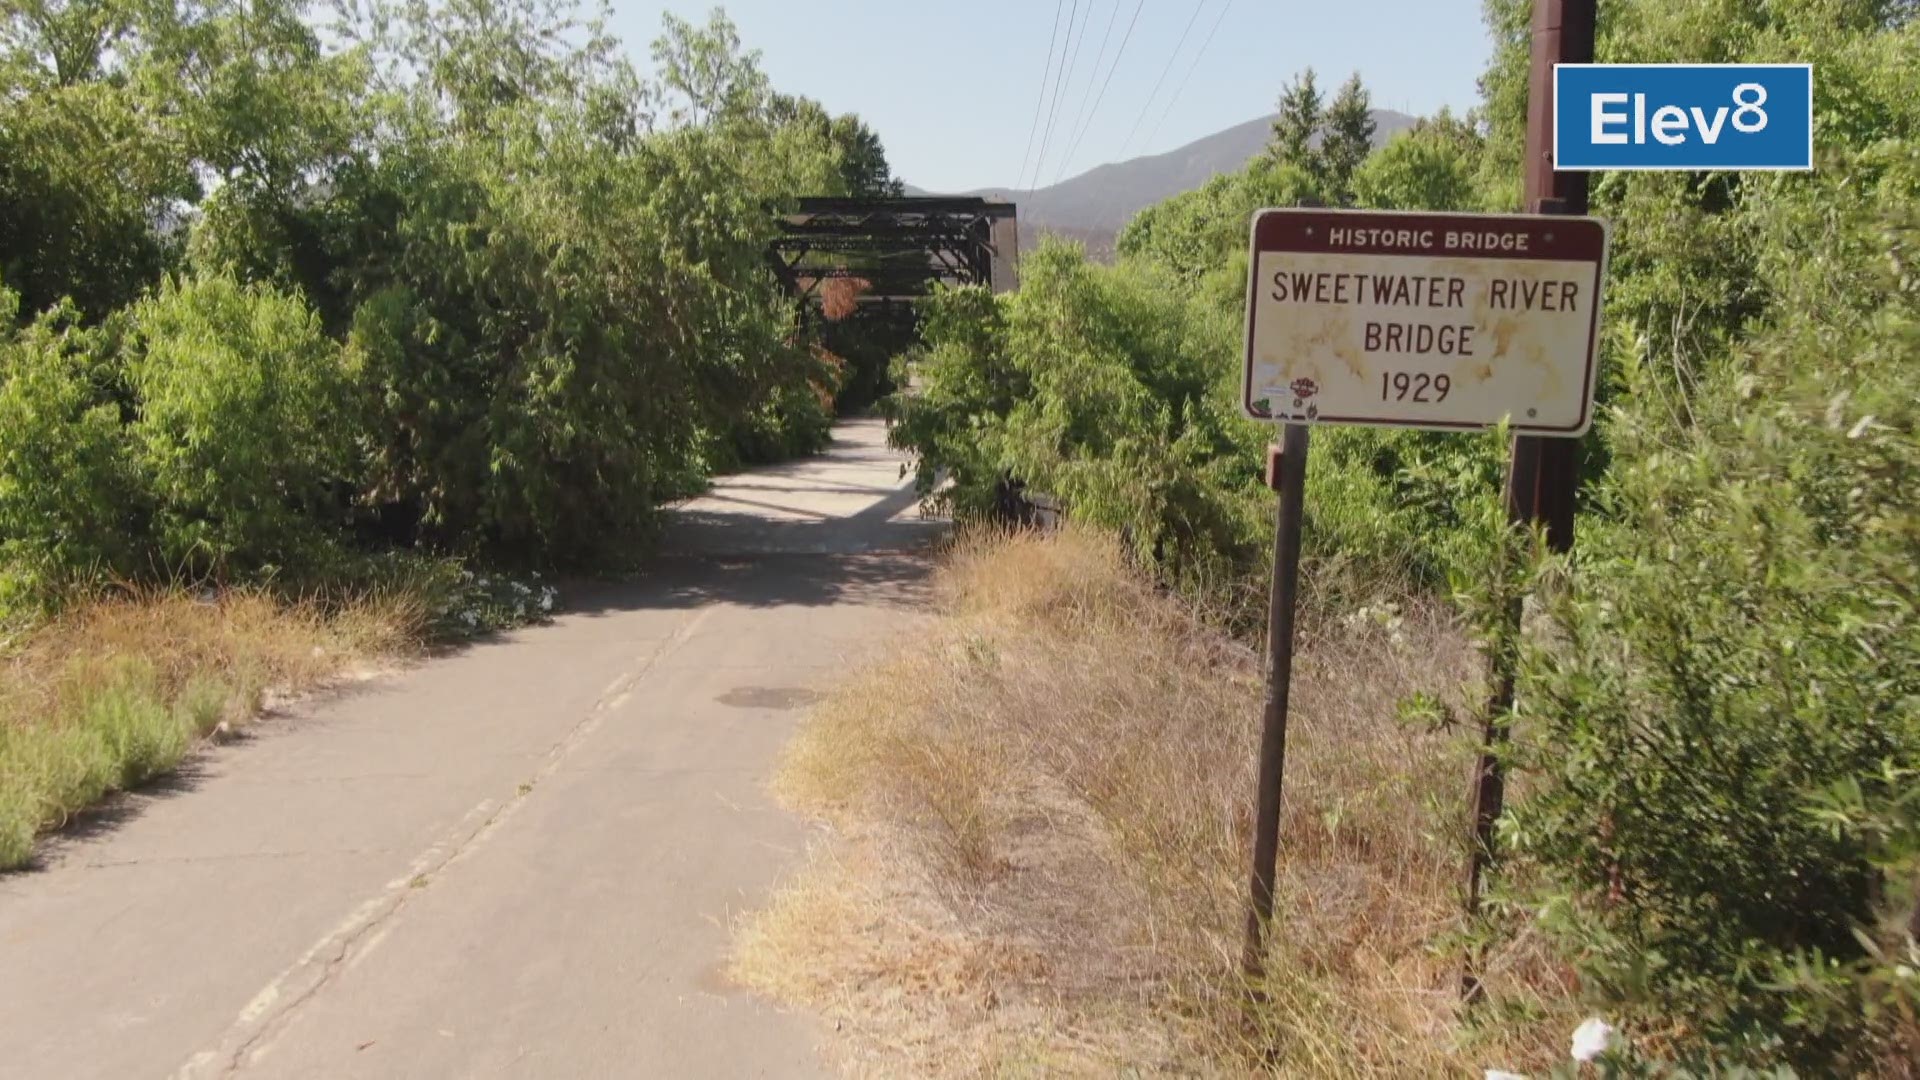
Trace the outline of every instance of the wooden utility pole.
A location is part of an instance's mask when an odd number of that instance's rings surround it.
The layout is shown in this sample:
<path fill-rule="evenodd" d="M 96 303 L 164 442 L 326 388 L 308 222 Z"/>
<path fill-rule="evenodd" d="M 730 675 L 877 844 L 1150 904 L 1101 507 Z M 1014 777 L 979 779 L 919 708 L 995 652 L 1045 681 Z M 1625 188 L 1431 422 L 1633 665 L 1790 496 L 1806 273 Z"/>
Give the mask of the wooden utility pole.
<path fill-rule="evenodd" d="M 1589 63 L 1594 59 L 1596 0 L 1534 0 L 1524 186 L 1526 210 L 1542 214 L 1586 215 L 1589 203 L 1589 175 L 1583 172 L 1555 172 L 1552 157 L 1554 114 L 1554 65 L 1564 63 Z M 1509 522 L 1542 526 L 1552 550 L 1563 552 L 1572 548 L 1580 439 L 1520 435 L 1513 440 L 1505 495 Z M 1493 857 L 1494 831 L 1504 806 L 1504 767 L 1498 756 L 1508 738 L 1508 721 L 1513 703 L 1516 651 L 1502 647 L 1492 656 L 1491 689 L 1474 795 L 1474 842 L 1468 874 L 1467 913 L 1470 920 L 1478 911 L 1485 872 Z M 1468 957 L 1462 991 L 1469 1003 L 1483 996 L 1476 957 Z M 1509 614 L 1515 634 L 1521 613 L 1517 608 Z"/>
<path fill-rule="evenodd" d="M 1554 113 L 1554 65 L 1593 62 L 1597 0 L 1534 0 L 1524 191 L 1525 210 L 1533 213 L 1584 216 L 1589 210 L 1589 173 L 1555 171 L 1552 156 Z M 1552 549 L 1564 552 L 1572 547 L 1579 439 L 1521 436 L 1514 439 L 1507 492 L 1508 509 L 1513 520 L 1543 523 Z"/>

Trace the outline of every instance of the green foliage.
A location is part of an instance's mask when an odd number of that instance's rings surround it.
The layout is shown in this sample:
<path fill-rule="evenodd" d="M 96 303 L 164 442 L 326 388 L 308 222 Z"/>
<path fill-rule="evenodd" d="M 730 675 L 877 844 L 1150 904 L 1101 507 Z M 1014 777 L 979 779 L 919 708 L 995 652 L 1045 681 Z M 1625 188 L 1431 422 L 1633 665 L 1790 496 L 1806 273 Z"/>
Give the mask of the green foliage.
<path fill-rule="evenodd" d="M 1213 372 L 1207 404 L 1215 430 L 1231 434 L 1213 441 L 1205 474 L 1226 480 L 1197 490 L 1199 501 L 1229 505 L 1234 541 L 1211 546 L 1225 557 L 1208 574 L 1238 574 L 1252 583 L 1228 591 L 1250 595 L 1265 572 L 1265 490 L 1248 486 L 1270 432 L 1238 417 L 1238 339 L 1247 271 L 1246 254 L 1248 220 L 1262 207 L 1291 205 L 1337 192 L 1323 143 L 1308 142 L 1325 131 L 1333 111 L 1321 109 L 1308 72 L 1289 88 L 1273 154 L 1141 212 L 1120 235 L 1118 250 L 1134 274 L 1173 274 L 1155 287 L 1160 297 L 1174 297 L 1185 319 L 1204 318 L 1218 326 L 1212 352 L 1194 362 Z M 1314 568 L 1308 579 L 1320 596 L 1366 598 L 1411 587 L 1439 588 L 1462 559 L 1479 550 L 1462 515 L 1474 496 L 1497 486 L 1502 451 L 1490 443 L 1422 433 L 1330 428 L 1317 433 L 1309 482 L 1307 556 Z M 1401 209 L 1440 208 L 1472 201 L 1471 174 L 1482 146 L 1470 126 L 1444 115 L 1423 123 L 1371 157 L 1351 178 L 1372 206 Z M 1366 94 L 1356 83 L 1348 85 L 1342 112 L 1351 119 L 1364 113 Z"/>
<path fill-rule="evenodd" d="M 833 373 L 789 339 L 790 311 L 765 266 L 769 203 L 802 191 L 834 191 L 843 161 L 817 106 L 776 97 L 723 18 L 702 29 L 673 19 L 654 53 L 663 70 L 659 86 L 641 87 L 595 43 L 568 56 L 526 55 L 518 37 L 495 43 L 496 28 L 457 16 L 410 33 L 463 44 L 459 66 L 433 65 L 382 154 L 342 170 L 332 198 L 312 215 L 357 343 L 366 356 L 365 384 L 376 420 L 369 502 L 437 546 L 483 550 L 513 560 L 580 562 L 646 530 L 659 499 L 681 492 L 713 465 L 807 451 L 824 442 Z M 475 101 L 466 87 L 487 63 L 503 65 L 492 98 Z M 493 136 L 470 139 L 438 122 L 441 109 Z M 662 103 L 675 126 L 647 132 L 654 104 Z"/>
<path fill-rule="evenodd" d="M 994 507 L 995 487 L 1007 475 L 1007 466 L 987 435 L 1032 391 L 1027 369 L 1014 363 L 1009 355 L 1006 303 L 982 286 L 942 290 L 923 302 L 920 315 L 924 349 L 904 356 L 893 379 L 902 389 L 886 402 L 893 424 L 889 439 L 897 446 L 912 449 L 917 455 L 917 485 L 923 496 L 934 496 L 943 475 L 952 485 L 939 493 L 949 510 L 962 517 L 987 513 Z"/>
<path fill-rule="evenodd" d="M 1321 124 L 1321 141 L 1318 151 L 1327 187 L 1333 192 L 1350 192 L 1356 172 L 1372 151 L 1376 125 L 1372 118 L 1370 97 L 1356 72 L 1345 82 L 1327 108 Z"/>
<path fill-rule="evenodd" d="M 1478 115 L 1487 139 L 1476 182 L 1484 209 L 1496 212 L 1518 212 L 1521 208 L 1527 103 L 1529 88 L 1532 0 L 1483 0 L 1483 21 L 1493 42 L 1488 64 L 1479 81 L 1481 100 Z"/>
<path fill-rule="evenodd" d="M 915 386 L 894 398 L 895 442 L 916 452 L 922 491 L 932 493 L 942 477 L 951 482 L 940 494 L 962 516 L 992 513 L 1003 482 L 1014 478 L 1064 503 L 1077 519 L 1119 530 L 1137 555 L 1232 618 L 1253 618 L 1267 569 L 1273 499 L 1259 475 L 1271 429 L 1239 416 L 1239 284 L 1218 295 L 1205 289 L 1245 270 L 1216 275 L 1196 291 L 1172 269 L 1140 255 L 1111 268 L 1089 264 L 1076 248 L 1052 242 L 1025 258 L 1021 291 L 998 299 L 978 289 L 945 292 L 926 308 L 923 331 L 927 348 L 911 360 Z M 1470 545 L 1457 538 L 1465 494 L 1494 484 L 1500 459 L 1492 444 L 1421 434 L 1329 429 L 1317 434 L 1308 485 L 1310 581 L 1319 596 L 1364 599 L 1418 585 L 1437 586 Z"/>
<path fill-rule="evenodd" d="M 19 297 L 0 287 L 0 618 L 38 608 L 49 593 L 72 577 L 130 566 L 144 526 L 119 408 L 101 383 L 100 334 L 75 328 L 71 309 L 47 313 L 22 330 L 11 329 Z"/>
<path fill-rule="evenodd" d="M 1353 175 L 1352 184 L 1356 206 L 1373 208 L 1461 211 L 1475 209 L 1480 195 L 1474 183 L 1485 141 L 1472 125 L 1456 119 L 1444 111 L 1436 117 L 1420 119 L 1412 129 L 1399 133 L 1364 161 Z"/>
<path fill-rule="evenodd" d="M 161 556 L 174 568 L 250 568 L 312 560 L 329 539 L 325 526 L 331 484 L 345 477 L 358 428 L 347 406 L 347 373 L 340 348 L 322 334 L 317 318 L 301 301 L 263 286 L 242 286 L 228 277 L 168 279 L 152 298 L 134 307 L 125 376 L 139 403 L 139 415 L 128 430 L 136 462 L 154 502 L 156 539 Z"/>
<path fill-rule="evenodd" d="M 784 130 L 804 134 L 830 149 L 836 161 L 837 182 L 820 187 L 813 193 L 879 198 L 900 197 L 904 192 L 904 184 L 893 176 L 879 136 L 853 115 L 831 116 L 818 102 L 805 98 L 774 94 L 768 101 L 774 121 Z"/>
<path fill-rule="evenodd" d="M 399 545 L 530 564 L 589 562 L 645 537 L 659 502 L 697 487 L 714 467 L 807 452 L 825 443 L 844 366 L 797 340 L 791 306 L 764 262 L 775 210 L 795 195 L 896 192 L 879 138 L 857 119 L 776 91 L 722 14 L 698 24 L 667 17 L 652 81 L 641 78 L 592 12 L 539 0 L 390 1 L 341 9 L 323 36 L 301 0 L 16 4 L 0 15 L 0 269 L 22 300 L 6 306 L 4 406 L 20 418 L 0 435 L 0 550 L 9 606 L 40 607 L 69 579 L 189 570 L 310 580 L 350 571 L 349 547 Z M 885 360 L 864 357 L 870 387 Z"/>
<path fill-rule="evenodd" d="M 1596 1007 L 1631 1024 L 1641 1057 L 1697 1069 L 1790 1065 L 1806 1075 L 1864 1072 L 1915 1052 L 1913 946 L 1904 926 L 1920 867 L 1913 779 L 1920 757 L 1915 670 L 1915 423 L 1913 258 L 1919 118 L 1906 81 L 1920 38 L 1901 14 L 1875 2 L 1701 3 L 1619 3 L 1606 9 L 1598 47 L 1601 60 L 1812 61 L 1816 70 L 1818 168 L 1814 176 L 1611 174 L 1595 182 L 1594 209 L 1615 223 L 1607 315 L 1611 369 L 1579 550 L 1540 584 L 1546 626 L 1521 655 L 1516 763 L 1537 777 L 1507 829 L 1519 860 L 1511 883 L 1569 959 Z M 1523 137 L 1526 5 L 1490 3 L 1496 55 L 1483 86 L 1490 125 L 1481 186 L 1489 205 L 1513 205 L 1487 172 L 1512 172 Z"/>
<path fill-rule="evenodd" d="M 1120 233 L 1116 248 L 1123 258 L 1149 261 L 1171 270 L 1188 283 L 1221 271 L 1237 256 L 1243 259 L 1252 214 L 1265 207 L 1294 205 L 1319 191 L 1311 174 L 1297 166 L 1258 159 L 1239 172 L 1218 174 L 1201 187 L 1142 210 Z M 1240 265 L 1242 277 L 1235 287 L 1243 288 L 1245 265 Z"/>
<path fill-rule="evenodd" d="M 71 298 L 88 318 L 99 319 L 134 299 L 177 262 L 179 239 L 204 180 L 212 180 L 259 204 L 285 203 L 318 167 L 344 153 L 353 133 L 354 82 L 364 77 L 353 54 L 325 56 L 298 0 L 137 2 L 126 0 L 49 3 L 8 4 L 0 18 L 0 148 L 0 270 L 23 295 L 29 314 Z"/>
<path fill-rule="evenodd" d="M 1319 161 L 1313 153 L 1313 144 L 1324 122 L 1325 102 L 1316 85 L 1316 77 L 1312 68 L 1308 68 L 1288 84 L 1279 101 L 1270 144 L 1270 153 L 1278 161 L 1307 169 L 1317 182 L 1320 178 L 1315 169 Z"/>
<path fill-rule="evenodd" d="M 1221 383 L 1229 368 L 1217 359 L 1232 352 L 1239 327 L 1228 313 L 1187 304 L 1170 273 L 1132 262 L 1110 271 L 1096 270 L 1073 248 L 1056 245 L 1039 250 L 1023 264 L 1023 283 L 1008 315 L 1008 354 L 1024 376 L 1032 396 L 1013 405 L 995 442 L 1007 470 L 1070 505 L 1078 518 L 1123 531 L 1139 554 L 1153 557 L 1179 577 L 1216 576 L 1248 561 L 1260 532 L 1261 508 L 1256 433 L 1237 421 Z"/>
<path fill-rule="evenodd" d="M 1774 300 L 1764 327 L 1701 373 L 1684 426 L 1659 406 L 1665 374 L 1630 363 L 1612 428 L 1615 462 L 1597 492 L 1601 505 L 1563 588 L 1549 590 L 1554 628 L 1523 665 L 1523 761 L 1552 782 L 1515 817 L 1514 836 L 1562 888 L 1551 927 L 1577 945 L 1596 998 L 1655 1031 L 1678 1015 L 1693 1029 L 1671 1052 L 1756 1065 L 1787 1060 L 1807 1072 L 1865 1069 L 1920 990 L 1900 974 L 1908 886 L 1920 873 L 1920 624 L 1920 506 L 1911 493 L 1920 473 L 1920 296 L 1912 269 L 1920 249 L 1920 147 L 1880 147 L 1856 159 L 1828 159 L 1829 177 L 1758 200 L 1745 213 L 1765 252 L 1795 252 L 1763 277 Z"/>
<path fill-rule="evenodd" d="M 1344 82 L 1330 103 L 1319 92 L 1311 67 L 1289 84 L 1280 99 L 1267 158 L 1274 164 L 1298 169 L 1308 179 L 1306 190 L 1299 192 L 1331 205 L 1352 205 L 1354 177 L 1371 152 L 1376 126 L 1372 118 L 1370 97 L 1357 73 Z"/>
<path fill-rule="evenodd" d="M 150 223 L 176 199 L 192 191 L 192 181 L 176 159 L 171 133 L 151 127 L 138 101 L 122 87 L 89 83 L 57 87 L 26 97 L 0 97 L 0 275 L 22 295 L 21 313 L 30 316 L 71 298 L 83 312 L 97 317 L 132 300 L 169 265 L 172 254 L 168 238 L 155 232 Z"/>

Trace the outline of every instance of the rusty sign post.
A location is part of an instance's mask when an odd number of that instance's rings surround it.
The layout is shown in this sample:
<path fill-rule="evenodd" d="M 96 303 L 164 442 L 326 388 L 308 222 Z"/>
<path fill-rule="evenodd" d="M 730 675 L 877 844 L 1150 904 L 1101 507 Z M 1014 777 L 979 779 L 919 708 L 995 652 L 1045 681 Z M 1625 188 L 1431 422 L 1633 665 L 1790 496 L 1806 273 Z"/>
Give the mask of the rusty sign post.
<path fill-rule="evenodd" d="M 1254 987 L 1264 969 L 1265 932 L 1271 920 L 1276 877 L 1290 683 L 1304 499 L 1310 431 L 1305 425 L 1286 425 L 1277 462 L 1269 462 L 1269 484 L 1279 493 L 1269 614 L 1267 678 L 1257 784 L 1257 812 L 1243 968 Z"/>
<path fill-rule="evenodd" d="M 1247 415 L 1285 426 L 1276 486 L 1280 492 L 1268 640 L 1269 656 L 1244 966 L 1257 993 L 1274 904 L 1309 430 L 1315 425 L 1342 424 L 1452 431 L 1483 430 L 1503 424 L 1554 445 L 1584 433 L 1591 422 L 1600 299 L 1608 237 L 1604 223 L 1586 218 L 1297 209 L 1261 211 L 1253 222 L 1242 407 Z"/>

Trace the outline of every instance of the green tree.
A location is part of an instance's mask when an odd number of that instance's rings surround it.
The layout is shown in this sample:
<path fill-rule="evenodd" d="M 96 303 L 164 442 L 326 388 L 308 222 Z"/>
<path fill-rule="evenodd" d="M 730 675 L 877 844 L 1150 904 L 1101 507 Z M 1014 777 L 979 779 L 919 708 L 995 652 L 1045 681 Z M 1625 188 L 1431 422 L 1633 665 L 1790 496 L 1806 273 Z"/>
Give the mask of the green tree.
<path fill-rule="evenodd" d="M 840 174 L 849 194 L 864 197 L 897 198 L 904 194 L 904 183 L 894 176 L 879 136 L 856 116 L 849 114 L 834 119 L 830 136 L 840 156 Z"/>
<path fill-rule="evenodd" d="M 1478 113 L 1487 136 L 1477 181 L 1485 207 L 1492 211 L 1511 212 L 1520 210 L 1530 64 L 1532 0 L 1483 0 L 1483 20 L 1493 44 L 1488 64 L 1477 82 L 1481 99 Z"/>
<path fill-rule="evenodd" d="M 1355 204 L 1367 208 L 1457 211 L 1475 209 L 1480 195 L 1475 183 L 1484 141 L 1474 128 L 1443 110 L 1437 117 L 1421 119 L 1412 129 L 1398 134 L 1364 161 L 1351 180 Z"/>
<path fill-rule="evenodd" d="M 170 263 L 171 246 L 155 227 L 175 206 L 198 195 L 190 164 L 182 158 L 181 131 L 152 98 L 141 78 L 156 39 L 163 39 L 178 16 L 172 7 L 94 0 L 23 0 L 0 9 L 0 189 L 0 272 L 21 297 L 20 316 L 28 318 L 71 297 L 93 318 L 132 299 Z"/>
<path fill-rule="evenodd" d="M 131 35 L 142 12 L 135 3 L 107 0 L 17 0 L 0 10 L 0 68 L 11 86 L 37 89 L 72 86 L 99 79 L 107 56 Z"/>
<path fill-rule="evenodd" d="M 0 13 L 0 72 L 9 84 L 0 108 L 0 255 L 30 314 L 69 296 L 93 319 L 132 300 L 177 261 L 182 236 L 206 187 L 222 189 L 229 205 L 273 219 L 323 163 L 344 153 L 354 127 L 347 105 L 361 78 L 356 55 L 325 56 L 298 0 L 263 0 L 242 5 L 204 0 L 153 4 L 97 0 L 64 3 L 30 0 Z"/>
<path fill-rule="evenodd" d="M 1354 174 L 1372 151 L 1376 124 L 1372 116 L 1370 97 L 1356 72 L 1344 82 L 1323 115 L 1320 128 L 1321 140 L 1318 149 L 1323 177 L 1331 194 L 1344 203 L 1350 201 Z"/>
<path fill-rule="evenodd" d="M 1321 178 L 1322 163 L 1313 150 L 1324 119 L 1325 104 L 1317 88 L 1313 68 L 1308 68 L 1289 83 L 1278 103 L 1278 114 L 1273 122 L 1269 153 L 1282 164 L 1290 164 L 1302 169 L 1317 180 Z"/>
<path fill-rule="evenodd" d="M 178 212 L 198 190 L 173 133 L 154 125 L 150 112 L 122 86 L 82 82 L 0 102 L 0 272 L 21 294 L 21 316 L 30 316 L 71 298 L 87 316 L 97 317 L 129 302 L 159 277 L 175 258 L 174 237 L 159 226 L 178 219 Z"/>
<path fill-rule="evenodd" d="M 652 58 L 659 72 L 660 96 L 667 108 L 665 116 L 670 123 L 698 126 L 759 118 L 771 106 L 773 95 L 769 81 L 761 70 L 758 52 L 743 50 L 735 25 L 717 8 L 703 28 L 671 14 L 663 16 L 663 32 L 651 47 Z"/>

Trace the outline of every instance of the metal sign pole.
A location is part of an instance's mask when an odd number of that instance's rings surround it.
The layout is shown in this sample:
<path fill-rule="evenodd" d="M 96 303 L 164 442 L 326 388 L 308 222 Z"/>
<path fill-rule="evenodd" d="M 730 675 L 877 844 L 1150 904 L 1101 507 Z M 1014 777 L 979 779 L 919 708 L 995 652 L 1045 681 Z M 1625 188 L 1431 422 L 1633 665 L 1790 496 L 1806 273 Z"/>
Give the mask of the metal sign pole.
<path fill-rule="evenodd" d="M 1596 0 L 1535 0 L 1532 35 L 1525 195 L 1529 210 L 1542 214 L 1586 215 L 1589 187 L 1587 173 L 1555 172 L 1552 156 L 1554 64 L 1591 62 L 1594 54 Z M 1508 614 L 1510 635 L 1490 659 L 1491 691 L 1475 778 L 1473 806 L 1474 836 L 1467 878 L 1466 914 L 1469 922 L 1478 915 L 1486 873 L 1494 859 L 1495 828 L 1504 808 L 1504 766 L 1500 755 L 1508 739 L 1517 658 L 1512 638 L 1518 635 L 1522 612 L 1517 602 Z M 1572 548 L 1580 439 L 1521 435 L 1513 440 L 1506 492 L 1508 522 L 1542 525 L 1551 549 L 1562 552 Z M 1469 952 L 1463 970 L 1462 995 L 1470 1005 L 1484 996 L 1479 957 Z"/>
<path fill-rule="evenodd" d="M 1298 424 L 1285 425 L 1275 484 L 1279 493 L 1268 627 L 1268 666 L 1257 789 L 1257 812 L 1243 968 L 1255 993 L 1264 970 L 1266 932 L 1272 918 L 1280 827 L 1290 676 L 1292 667 L 1305 482 L 1309 447 L 1309 426 Z"/>

